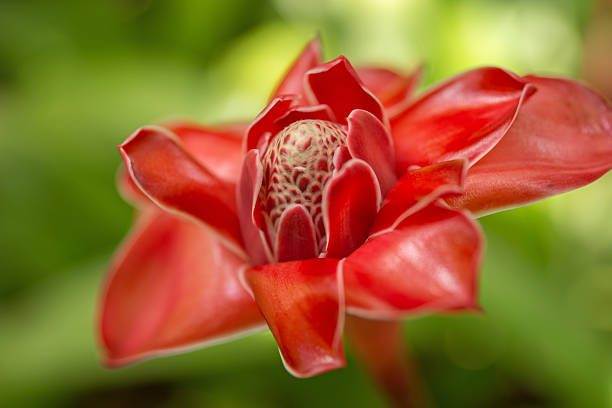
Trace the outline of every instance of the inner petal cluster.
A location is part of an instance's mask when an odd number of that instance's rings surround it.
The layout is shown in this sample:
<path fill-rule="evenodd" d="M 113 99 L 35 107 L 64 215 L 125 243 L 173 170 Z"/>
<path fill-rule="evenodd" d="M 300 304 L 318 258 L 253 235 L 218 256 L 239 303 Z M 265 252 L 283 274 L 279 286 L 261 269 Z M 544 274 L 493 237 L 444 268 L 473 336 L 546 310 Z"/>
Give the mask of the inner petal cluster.
<path fill-rule="evenodd" d="M 288 126 L 272 138 L 262 158 L 263 176 L 259 197 L 267 225 L 269 238 L 273 240 L 278 230 L 280 218 L 287 207 L 293 204 L 302 205 L 311 216 L 315 230 L 316 240 L 319 248 L 325 245 L 325 230 L 322 211 L 322 204 L 324 188 L 334 169 L 333 159 L 336 149 L 346 145 L 347 134 L 341 125 L 332 122 L 320 120 L 299 120 Z"/>

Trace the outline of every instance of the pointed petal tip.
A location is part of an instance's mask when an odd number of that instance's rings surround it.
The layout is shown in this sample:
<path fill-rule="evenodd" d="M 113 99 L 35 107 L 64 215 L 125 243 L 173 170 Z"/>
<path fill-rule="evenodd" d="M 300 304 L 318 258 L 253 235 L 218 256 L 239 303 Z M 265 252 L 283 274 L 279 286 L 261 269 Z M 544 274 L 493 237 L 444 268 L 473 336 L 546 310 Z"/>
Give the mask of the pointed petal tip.
<path fill-rule="evenodd" d="M 331 357 L 324 363 L 320 363 L 315 366 L 303 369 L 299 369 L 292 367 L 286 362 L 284 358 L 281 353 L 281 359 L 286 370 L 290 374 L 294 377 L 302 379 L 305 378 L 310 378 L 327 372 L 346 367 L 346 360 L 343 354 Z"/>
<path fill-rule="evenodd" d="M 286 94 L 294 94 L 303 95 L 304 75 L 309 69 L 313 68 L 322 63 L 322 49 L 320 36 L 316 35 L 303 49 L 299 55 L 288 69 L 280 82 L 272 94 L 271 99 Z"/>
<path fill-rule="evenodd" d="M 346 57 L 341 55 L 331 61 L 313 68 L 306 72 L 304 79 L 305 84 L 304 89 L 305 95 L 311 103 L 326 104 L 331 108 L 339 122 L 346 124 L 346 119 L 354 109 L 363 109 L 373 114 L 388 128 L 389 122 L 381 103 L 365 86 L 355 70 Z"/>

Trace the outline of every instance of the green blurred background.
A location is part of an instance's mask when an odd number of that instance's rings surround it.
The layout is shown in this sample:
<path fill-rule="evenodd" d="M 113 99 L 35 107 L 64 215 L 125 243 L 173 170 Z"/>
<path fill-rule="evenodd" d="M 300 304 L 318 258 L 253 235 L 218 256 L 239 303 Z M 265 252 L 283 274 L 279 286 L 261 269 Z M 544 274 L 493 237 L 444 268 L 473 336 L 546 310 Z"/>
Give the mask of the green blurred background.
<path fill-rule="evenodd" d="M 520 73 L 535 72 L 582 77 L 610 97 L 612 30 L 610 3 L 575 0 L 538 1 L 346 0 L 197 1 L 193 0 L 1 0 L 0 5 L 0 277 L 0 407 L 290 407 L 325 406 L 377 407 L 386 405 L 356 361 L 349 356 L 348 368 L 306 380 L 296 380 L 284 371 L 271 335 L 264 333 L 223 345 L 113 371 L 100 367 L 93 332 L 98 290 L 111 254 L 128 229 L 134 211 L 117 195 L 114 178 L 120 159 L 116 146 L 139 126 L 179 116 L 208 123 L 254 118 L 286 66 L 317 31 L 322 35 L 327 59 L 343 53 L 356 64 L 383 64 L 408 71 L 422 62 L 427 64 L 426 85 L 466 69 L 487 64 L 499 65 Z M 440 407 L 612 407 L 612 173 L 588 187 L 526 208 L 482 218 L 489 244 L 481 279 L 480 299 L 486 313 L 480 315 L 427 316 L 406 321 L 405 333 L 432 399 Z"/>

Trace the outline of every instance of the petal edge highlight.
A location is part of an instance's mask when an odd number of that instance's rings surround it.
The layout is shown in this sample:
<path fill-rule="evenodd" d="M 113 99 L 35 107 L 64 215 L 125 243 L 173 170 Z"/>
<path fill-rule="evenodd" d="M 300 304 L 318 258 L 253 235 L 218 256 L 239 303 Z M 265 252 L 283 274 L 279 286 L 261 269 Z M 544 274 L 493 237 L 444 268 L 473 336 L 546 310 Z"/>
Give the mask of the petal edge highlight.
<path fill-rule="evenodd" d="M 481 216 L 506 209 L 517 207 L 586 185 L 600 177 L 612 168 L 612 108 L 603 98 L 583 85 L 573 80 L 527 76 L 527 80 L 539 89 L 522 107 L 515 122 L 501 141 L 492 150 L 470 169 L 467 176 L 464 196 L 446 200 L 455 208 L 466 208 Z"/>
<path fill-rule="evenodd" d="M 153 357 L 202 347 L 247 334 L 265 328 L 265 323 L 256 305 L 240 283 L 238 273 L 240 269 L 246 267 L 244 261 L 228 250 L 208 231 L 196 223 L 166 213 L 154 207 L 142 212 L 115 257 L 104 288 L 100 307 L 99 326 L 100 340 L 105 354 L 106 366 L 117 367 Z"/>
<path fill-rule="evenodd" d="M 344 273 L 347 309 L 349 313 L 363 317 L 377 319 L 394 319 L 418 312 L 477 308 L 476 299 L 477 272 L 481 261 L 483 240 L 479 227 L 470 217 L 462 212 L 449 209 L 433 204 L 407 218 L 392 231 L 370 239 L 344 261 Z"/>
<path fill-rule="evenodd" d="M 307 260 L 265 265 L 252 268 L 243 272 L 243 282 L 250 289 L 276 340 L 284 363 L 288 371 L 296 377 L 308 377 L 345 366 L 345 361 L 342 346 L 342 333 L 344 322 L 344 297 L 342 283 L 342 270 L 337 259 L 311 259 Z"/>
<path fill-rule="evenodd" d="M 138 130 L 119 147 L 132 180 L 151 200 L 165 210 L 189 216 L 204 223 L 216 232 L 233 248 L 239 253 L 243 252 L 239 225 L 235 207 L 235 187 L 219 179 L 189 154 L 184 149 L 175 135 L 164 128 L 149 126 Z"/>

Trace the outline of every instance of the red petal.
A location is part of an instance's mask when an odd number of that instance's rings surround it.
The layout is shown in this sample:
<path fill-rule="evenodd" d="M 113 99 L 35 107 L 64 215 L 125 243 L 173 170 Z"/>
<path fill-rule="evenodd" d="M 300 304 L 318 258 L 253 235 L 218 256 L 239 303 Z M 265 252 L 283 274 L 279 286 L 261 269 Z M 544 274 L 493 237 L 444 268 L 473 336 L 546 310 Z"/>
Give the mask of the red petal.
<path fill-rule="evenodd" d="M 418 67 L 415 71 L 407 75 L 384 68 L 376 67 L 361 67 L 357 69 L 358 75 L 365 85 L 377 98 L 383 105 L 387 112 L 392 111 L 400 104 L 409 100 L 420 80 L 422 75 L 422 67 Z"/>
<path fill-rule="evenodd" d="M 273 97 L 290 94 L 301 95 L 303 94 L 304 76 L 307 71 L 321 64 L 322 60 L 322 54 L 320 38 L 317 36 L 307 45 L 288 71 L 276 90 L 273 94 Z"/>
<path fill-rule="evenodd" d="M 104 349 L 106 362 L 110 366 L 119 366 L 153 356 L 175 352 L 220 341 L 231 336 L 243 335 L 247 332 L 262 327 L 264 321 L 251 297 L 242 287 L 238 279 L 238 270 L 247 266 L 243 261 L 219 243 L 210 232 L 195 223 L 167 214 L 152 207 L 146 213 L 142 213 L 135 226 L 115 257 L 103 295 L 100 322 L 100 334 Z"/>
<path fill-rule="evenodd" d="M 443 310 L 475 307 L 476 277 L 481 258 L 482 240 L 478 226 L 465 214 L 433 204 L 407 218 L 393 231 L 378 236 L 369 240 L 344 261 L 344 273 L 347 309 L 350 313 L 373 318 L 398 318 L 409 312 Z"/>
<path fill-rule="evenodd" d="M 260 140 L 268 136 L 273 136 L 280 130 L 275 122 L 287 113 L 298 98 L 296 95 L 286 95 L 280 97 L 274 98 L 258 116 L 254 120 L 248 128 L 246 134 L 244 148 L 245 152 L 258 148 Z"/>
<path fill-rule="evenodd" d="M 467 208 L 480 214 L 484 214 L 519 206 L 586 185 L 600 177 L 612 168 L 612 109 L 601 97 L 577 82 L 569 80 L 535 77 L 525 77 L 538 88 L 536 94 L 523 105 L 515 122 L 508 133 L 494 149 L 469 170 L 466 182 L 466 192 L 464 196 L 450 201 L 453 206 Z"/>
<path fill-rule="evenodd" d="M 393 146 L 393 142 L 389 133 L 382 123 L 374 116 L 370 112 L 358 109 L 352 112 L 348 118 L 348 127 L 347 146 L 352 157 L 362 160 L 369 164 L 374 171 L 381 187 L 382 196 L 385 196 L 397 180 L 395 172 L 395 156 Z"/>
<path fill-rule="evenodd" d="M 290 373 L 298 377 L 307 377 L 345 366 L 345 362 L 342 347 L 342 334 L 344 315 L 344 307 L 340 272 L 337 259 L 312 259 L 310 260 L 272 264 L 255 267 L 245 272 L 245 283 L 251 290 L 278 344 L 284 364 Z"/>
<path fill-rule="evenodd" d="M 386 197 L 371 229 L 370 235 L 378 234 L 382 232 L 387 232 L 393 229 L 410 215 L 425 207 L 441 197 L 453 194 L 463 193 L 463 184 L 467 170 L 467 161 L 463 159 L 439 163 L 430 166 L 407 172 L 396 184 Z"/>
<path fill-rule="evenodd" d="M 243 159 L 242 140 L 246 131 L 246 124 L 230 124 L 222 126 L 207 128 L 194 124 L 176 122 L 164 126 L 172 132 L 177 135 L 186 151 L 207 167 L 218 178 L 231 183 L 237 183 Z"/>
<path fill-rule="evenodd" d="M 382 105 L 361 82 L 353 68 L 345 57 L 341 56 L 334 60 L 311 70 L 306 73 L 306 80 L 305 93 L 313 103 L 326 104 L 331 108 L 339 122 L 344 124 L 349 114 L 355 109 L 362 109 L 371 113 L 384 123 L 388 120 L 383 112 Z"/>
<path fill-rule="evenodd" d="M 117 175 L 117 186 L 120 194 L 124 200 L 136 207 L 139 207 L 143 205 L 151 204 L 151 202 L 148 198 L 133 181 L 124 165 L 121 165 L 118 170 Z"/>
<path fill-rule="evenodd" d="M 236 183 L 243 157 L 242 147 L 242 138 L 246 130 L 246 125 L 238 123 L 225 125 L 213 128 L 205 128 L 199 125 L 182 122 L 175 122 L 163 126 L 178 136 L 186 150 L 202 163 L 206 164 L 213 174 L 226 181 Z M 118 188 L 123 198 L 135 206 L 146 204 L 151 202 L 130 177 L 125 167 L 121 166 L 117 179 Z"/>
<path fill-rule="evenodd" d="M 419 382 L 416 377 L 414 369 L 409 362 L 407 352 L 403 341 L 401 321 L 385 321 L 364 319 L 354 316 L 346 315 L 346 332 L 358 358 L 365 366 L 373 378 L 395 406 L 400 407 L 421 407 L 425 406 Z"/>
<path fill-rule="evenodd" d="M 170 211 L 182 213 L 196 218 L 212 228 L 237 249 L 241 248 L 241 236 L 235 209 L 235 187 L 219 179 L 183 149 L 175 135 L 165 129 L 156 127 L 144 127 L 137 131 L 119 147 L 127 168 L 133 180 L 149 198 L 163 208 Z"/>
<path fill-rule="evenodd" d="M 352 157 L 347 146 L 339 146 L 334 152 L 333 160 L 332 162 L 335 170 L 336 169 L 341 169 L 347 161 L 348 161 L 353 158 Z"/>
<path fill-rule="evenodd" d="M 346 256 L 364 242 L 376 215 L 380 201 L 380 189 L 372 169 L 363 161 L 356 159 L 352 159 L 343 166 L 340 171 L 335 172 L 325 188 L 322 207 L 324 223 L 328 241 L 325 256 L 333 258 L 341 258 Z"/>
<path fill-rule="evenodd" d="M 315 231 L 312 219 L 310 215 L 302 205 L 291 205 L 284 210 L 280 218 L 278 230 L 278 234 L 276 238 L 276 258 L 278 262 L 282 262 L 313 258 L 317 257 L 317 252 L 315 238 Z"/>
<path fill-rule="evenodd" d="M 238 199 L 237 203 L 240 225 L 244 246 L 250 257 L 251 264 L 256 265 L 268 263 L 272 261 L 272 256 L 263 232 L 259 226 L 263 225 L 263 221 L 259 220 L 261 216 L 259 205 L 258 197 L 262 181 L 263 170 L 259 158 L 259 153 L 255 148 L 247 153 L 244 162 L 241 175 L 238 186 Z"/>
<path fill-rule="evenodd" d="M 295 121 L 309 119 L 313 120 L 334 121 L 336 120 L 334 115 L 328 105 L 315 105 L 313 106 L 301 106 L 291 109 L 283 116 L 276 120 L 277 129 L 281 130 Z"/>
<path fill-rule="evenodd" d="M 480 68 L 460 75 L 438 86 L 423 96 L 391 119 L 391 128 L 395 144 L 398 169 L 402 171 L 412 165 L 424 166 L 434 163 L 464 157 L 468 159 L 472 165 L 497 144 L 510 127 L 523 100 L 534 92 L 534 88 L 522 79 L 507 71 L 497 68 Z"/>

